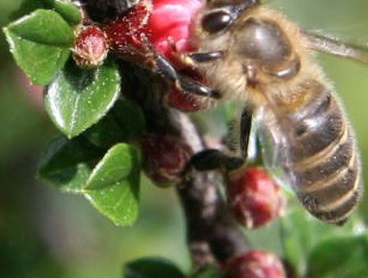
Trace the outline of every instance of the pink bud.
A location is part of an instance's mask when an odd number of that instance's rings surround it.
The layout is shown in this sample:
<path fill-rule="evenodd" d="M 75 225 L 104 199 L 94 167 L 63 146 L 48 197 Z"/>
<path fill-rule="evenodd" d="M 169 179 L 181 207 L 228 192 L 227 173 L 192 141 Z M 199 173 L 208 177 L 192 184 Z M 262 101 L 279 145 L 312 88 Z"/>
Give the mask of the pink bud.
<path fill-rule="evenodd" d="M 227 262 L 225 266 L 226 278 L 287 278 L 283 265 L 277 256 L 271 253 L 265 251 L 257 250 L 252 250 L 246 253 L 232 258 Z"/>
<path fill-rule="evenodd" d="M 259 168 L 247 168 L 249 169 L 238 171 L 229 177 L 227 184 L 228 198 L 228 202 L 232 209 L 235 216 L 239 222 L 247 228 L 254 228 L 266 225 L 279 216 L 284 210 L 286 204 L 286 200 L 281 190 L 264 170 Z"/>

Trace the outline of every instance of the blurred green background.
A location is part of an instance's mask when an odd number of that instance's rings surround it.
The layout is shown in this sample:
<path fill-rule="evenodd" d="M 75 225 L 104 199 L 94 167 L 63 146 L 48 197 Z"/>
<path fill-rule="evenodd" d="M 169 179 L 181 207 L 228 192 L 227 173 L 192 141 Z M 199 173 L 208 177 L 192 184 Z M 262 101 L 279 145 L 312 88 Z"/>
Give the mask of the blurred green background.
<path fill-rule="evenodd" d="M 79 278 L 120 277 L 123 263 L 142 256 L 159 255 L 172 259 L 184 270 L 190 270 L 190 261 L 185 245 L 185 228 L 182 213 L 173 189 L 159 189 L 146 182 L 142 186 L 142 207 L 138 222 L 132 228 L 122 228 L 116 227 L 89 205 L 87 201 L 79 197 L 60 193 L 55 189 L 41 183 L 35 178 L 38 161 L 48 141 L 59 134 L 52 125 L 42 107 L 42 94 L 39 89 L 30 86 L 15 65 L 9 53 L 7 44 L 2 33 L 0 33 L 0 122 L 1 126 L 0 139 L 0 277 L 46 277 Z M 276 0 L 270 1 L 270 5 L 279 8 L 305 28 L 327 34 L 368 47 L 368 2 L 364 0 Z M 321 63 L 337 89 L 346 106 L 347 113 L 356 132 L 364 165 L 368 165 L 368 66 L 325 55 L 320 55 Z M 0 0 L 0 25 L 4 27 L 9 21 L 9 16 L 20 4 L 22 0 Z M 368 206 L 366 201 L 361 204 L 361 211 L 364 216 Z M 365 180 L 368 180 L 368 171 L 365 171 Z"/>

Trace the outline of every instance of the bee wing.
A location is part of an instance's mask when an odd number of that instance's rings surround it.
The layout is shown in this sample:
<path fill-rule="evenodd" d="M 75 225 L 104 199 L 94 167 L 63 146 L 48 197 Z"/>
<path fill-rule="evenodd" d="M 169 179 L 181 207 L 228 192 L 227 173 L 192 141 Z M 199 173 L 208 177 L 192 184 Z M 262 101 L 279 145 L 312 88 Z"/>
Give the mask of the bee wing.
<path fill-rule="evenodd" d="M 278 125 L 273 123 L 271 118 L 269 120 L 269 114 L 266 110 L 262 108 L 255 112 L 254 122 L 255 132 L 258 140 L 260 144 L 262 157 L 264 165 L 269 172 L 274 178 L 278 184 L 287 190 L 291 191 L 291 186 L 293 183 L 292 179 L 288 173 L 284 169 L 285 163 L 287 163 L 288 152 L 288 148 L 286 139 L 280 129 Z"/>
<path fill-rule="evenodd" d="M 337 39 L 330 37 L 318 34 L 307 32 L 302 32 L 308 43 L 308 47 L 314 50 L 341 57 L 368 64 L 368 49 L 367 47 L 345 43 Z"/>
<path fill-rule="evenodd" d="M 265 106 L 260 108 L 257 114 L 258 136 L 262 149 L 264 164 L 280 185 L 292 188 L 301 202 L 312 215 L 326 222 L 342 224 L 352 212 L 361 194 L 360 171 L 360 163 L 356 151 L 353 133 L 346 121 L 339 103 L 328 88 L 316 83 L 310 89 L 318 93 L 313 95 L 310 102 L 306 103 L 298 113 L 283 113 L 279 111 L 275 114 L 275 110 Z"/>

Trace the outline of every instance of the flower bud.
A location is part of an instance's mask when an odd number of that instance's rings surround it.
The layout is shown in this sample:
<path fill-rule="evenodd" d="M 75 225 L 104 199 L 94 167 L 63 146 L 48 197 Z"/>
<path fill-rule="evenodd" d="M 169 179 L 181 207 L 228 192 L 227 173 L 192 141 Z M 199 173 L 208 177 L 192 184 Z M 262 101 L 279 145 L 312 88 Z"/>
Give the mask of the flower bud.
<path fill-rule="evenodd" d="M 279 258 L 275 255 L 271 253 L 265 251 L 257 250 L 252 250 L 246 253 L 236 256 L 232 258 L 226 262 L 225 267 L 226 278 L 285 278 L 287 277 L 282 263 Z"/>
<path fill-rule="evenodd" d="M 144 161 L 143 168 L 148 176 L 156 183 L 163 186 L 178 183 L 181 179 L 181 175 L 185 167 L 193 153 L 191 148 L 179 137 L 169 135 L 147 134 L 142 136 L 140 141 L 141 145 L 141 149 L 144 156 Z"/>
<path fill-rule="evenodd" d="M 146 0 L 142 0 L 124 12 L 114 21 L 108 24 L 104 27 L 110 46 L 111 50 L 125 58 L 131 59 L 148 67 L 155 51 L 164 57 L 179 70 L 185 70 L 184 75 L 191 77 L 200 82 L 202 78 L 182 61 L 179 54 L 182 52 L 193 51 L 190 41 L 191 39 L 190 26 L 194 15 L 201 5 L 200 0 L 152 0 L 152 2 Z M 194 112 L 205 108 L 204 101 L 200 98 L 172 88 L 171 92 L 167 94 L 166 100 L 169 106 L 185 112 Z"/>
<path fill-rule="evenodd" d="M 137 4 L 128 9 L 124 12 L 115 20 L 106 25 L 104 29 L 107 35 L 110 45 L 110 49 L 122 55 L 129 54 L 143 53 L 146 47 L 145 44 L 149 42 L 150 31 L 147 25 L 151 12 L 152 7 L 150 2 L 146 0 L 142 0 Z"/>
<path fill-rule="evenodd" d="M 247 228 L 255 228 L 263 226 L 269 223 L 282 214 L 286 204 L 286 199 L 278 185 L 276 185 L 269 175 L 262 168 L 249 168 L 244 171 L 243 169 L 237 170 L 237 172 L 229 176 L 227 184 L 228 202 L 237 220 Z"/>
<path fill-rule="evenodd" d="M 92 68 L 101 65 L 104 61 L 107 55 L 109 47 L 105 33 L 97 26 L 90 25 L 88 26 L 83 26 L 77 30 L 76 36 L 74 44 L 74 50 L 73 57 L 76 62 L 80 67 L 87 68 Z"/>

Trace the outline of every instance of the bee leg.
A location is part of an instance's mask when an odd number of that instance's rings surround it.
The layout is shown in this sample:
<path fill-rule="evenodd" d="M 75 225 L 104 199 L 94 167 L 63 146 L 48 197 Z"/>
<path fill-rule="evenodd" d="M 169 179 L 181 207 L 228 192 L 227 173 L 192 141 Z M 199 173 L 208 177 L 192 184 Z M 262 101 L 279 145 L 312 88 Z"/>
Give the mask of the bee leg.
<path fill-rule="evenodd" d="M 177 81 L 175 85 L 178 90 L 183 91 L 187 93 L 192 93 L 201 96 L 209 97 L 214 99 L 218 99 L 221 98 L 221 94 L 217 91 L 202 84 L 193 80 L 193 79 L 187 77 L 181 76 L 180 76 Z"/>
<path fill-rule="evenodd" d="M 176 80 L 176 89 L 189 93 L 192 93 L 200 96 L 204 96 L 216 99 L 220 98 L 221 94 L 217 91 L 210 88 L 196 81 L 191 78 L 183 76 L 179 76 Z M 204 52 L 182 53 L 178 53 L 178 60 L 186 66 L 190 68 L 195 69 L 197 63 L 201 63 L 208 62 L 219 59 L 223 57 L 223 53 L 220 51 L 215 51 L 213 52 Z"/>
<path fill-rule="evenodd" d="M 159 54 L 156 54 L 155 61 L 155 66 L 154 64 L 155 70 L 156 72 L 167 80 L 171 82 L 176 82 L 179 78 L 178 72 L 176 70 L 172 65 L 166 58 Z"/>
<path fill-rule="evenodd" d="M 142 56 L 146 56 L 144 60 L 143 65 L 147 68 L 158 74 L 173 85 L 176 90 L 187 93 L 191 93 L 196 95 L 208 97 L 217 99 L 221 97 L 218 91 L 216 91 L 211 88 L 206 86 L 201 83 L 194 80 L 192 78 L 183 76 L 177 72 L 177 71 L 170 61 L 160 54 L 154 49 L 149 41 L 146 36 L 141 36 L 140 39 L 142 43 L 143 47 L 143 52 Z M 172 46 L 175 48 L 175 45 Z"/>
<path fill-rule="evenodd" d="M 202 63 L 209 62 L 223 58 L 223 52 L 221 51 L 214 51 L 212 52 L 198 52 L 188 53 L 187 56 L 193 61 L 197 63 Z"/>
<path fill-rule="evenodd" d="M 194 169 L 198 171 L 223 170 L 222 171 L 227 173 L 231 171 L 235 170 L 243 166 L 247 158 L 248 153 L 249 135 L 250 137 L 252 118 L 252 113 L 250 109 L 244 108 L 242 111 L 240 121 L 240 157 L 236 156 L 231 156 L 219 150 L 215 149 L 210 149 L 199 152 L 193 155 L 187 165 L 183 174 L 187 173 L 190 169 Z"/>
<path fill-rule="evenodd" d="M 197 68 L 197 64 L 200 63 L 204 63 L 209 62 L 220 59 L 224 56 L 222 51 L 213 51 L 211 52 L 178 52 L 176 55 L 177 59 L 185 66 L 193 69 Z"/>
<path fill-rule="evenodd" d="M 186 172 L 190 169 L 194 169 L 198 171 L 222 170 L 227 172 L 233 170 L 237 169 L 244 164 L 244 159 L 237 157 L 233 157 L 225 154 L 219 150 L 215 149 L 208 149 L 195 154 L 191 158 L 187 165 L 185 172 Z"/>
<path fill-rule="evenodd" d="M 241 115 L 240 124 L 240 150 L 242 158 L 245 160 L 247 159 L 248 149 L 249 139 L 251 130 L 252 118 L 252 113 L 246 108 L 244 108 Z"/>
<path fill-rule="evenodd" d="M 173 66 L 166 58 L 161 55 L 157 54 L 155 58 L 155 71 L 168 81 L 171 82 L 178 91 L 182 91 L 188 93 L 192 93 L 196 95 L 208 97 L 216 99 L 222 97 L 217 91 L 212 89 L 188 77 L 183 76 L 179 74 Z"/>

